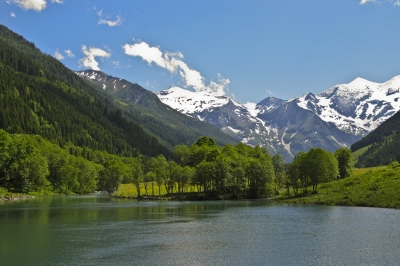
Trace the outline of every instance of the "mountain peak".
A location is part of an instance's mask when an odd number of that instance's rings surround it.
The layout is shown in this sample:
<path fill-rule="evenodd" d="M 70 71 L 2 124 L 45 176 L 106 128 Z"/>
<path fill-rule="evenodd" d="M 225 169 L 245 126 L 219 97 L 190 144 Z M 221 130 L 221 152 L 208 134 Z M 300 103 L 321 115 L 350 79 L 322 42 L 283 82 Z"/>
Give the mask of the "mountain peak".
<path fill-rule="evenodd" d="M 306 94 L 304 98 L 305 100 L 314 101 L 316 100 L 316 98 L 314 94 L 310 92 Z"/>
<path fill-rule="evenodd" d="M 219 107 L 227 104 L 231 99 L 225 96 L 218 96 L 212 95 L 204 91 L 195 92 L 180 88 L 181 87 L 172 87 L 166 90 L 156 93 L 160 100 L 174 109 L 179 111 L 185 114 L 191 114 L 201 112 L 206 109 L 210 108 Z"/>
<path fill-rule="evenodd" d="M 360 77 L 355 78 L 353 81 L 348 84 L 346 85 L 350 87 L 354 87 L 363 89 L 368 88 L 371 86 L 375 86 L 379 84 L 374 82 L 373 82 Z"/>

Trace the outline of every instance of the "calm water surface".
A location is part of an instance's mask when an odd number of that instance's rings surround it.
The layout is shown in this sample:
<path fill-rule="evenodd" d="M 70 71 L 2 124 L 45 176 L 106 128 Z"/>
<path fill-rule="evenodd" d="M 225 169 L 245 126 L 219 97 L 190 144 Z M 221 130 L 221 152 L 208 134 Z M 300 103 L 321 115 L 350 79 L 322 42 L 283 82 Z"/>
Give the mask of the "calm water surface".
<path fill-rule="evenodd" d="M 400 265 L 400 211 L 374 208 L 313 206 L 272 204 L 259 201 L 164 202 L 142 202 L 109 198 L 104 196 L 92 195 L 77 197 L 52 197 L 12 203 L 0 203 L 0 265 Z"/>

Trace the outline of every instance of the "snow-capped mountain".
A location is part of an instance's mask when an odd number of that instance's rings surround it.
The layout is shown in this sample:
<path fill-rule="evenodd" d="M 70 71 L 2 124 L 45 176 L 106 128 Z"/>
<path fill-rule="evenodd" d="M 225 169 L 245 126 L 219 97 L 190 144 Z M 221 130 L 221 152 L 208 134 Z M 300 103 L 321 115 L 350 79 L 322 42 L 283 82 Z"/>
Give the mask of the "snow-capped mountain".
<path fill-rule="evenodd" d="M 400 109 L 400 104 L 399 100 L 400 94 L 400 76 L 397 76 L 382 84 L 376 83 L 360 78 L 356 79 L 350 83 L 338 85 L 322 93 L 316 95 L 315 99 L 310 99 L 306 100 L 304 96 L 301 99 L 301 108 L 312 110 L 320 116 L 324 121 L 334 123 L 340 130 L 357 135 L 364 135 L 374 129 Z"/>
<path fill-rule="evenodd" d="M 193 92 L 176 87 L 162 91 L 157 94 L 161 101 L 180 112 L 215 125 L 226 133 L 237 137 L 243 142 L 252 145 L 260 145 L 265 146 L 273 153 L 278 152 L 284 155 L 288 159 L 298 152 L 307 150 L 314 147 L 320 147 L 330 151 L 335 151 L 338 147 L 349 146 L 374 129 L 400 109 L 400 75 L 382 84 L 358 78 L 348 84 L 340 84 L 333 87 L 324 92 L 314 95 L 310 93 L 286 101 L 271 97 L 265 99 L 256 104 L 241 104 L 226 96 L 218 96 L 201 92 Z"/>

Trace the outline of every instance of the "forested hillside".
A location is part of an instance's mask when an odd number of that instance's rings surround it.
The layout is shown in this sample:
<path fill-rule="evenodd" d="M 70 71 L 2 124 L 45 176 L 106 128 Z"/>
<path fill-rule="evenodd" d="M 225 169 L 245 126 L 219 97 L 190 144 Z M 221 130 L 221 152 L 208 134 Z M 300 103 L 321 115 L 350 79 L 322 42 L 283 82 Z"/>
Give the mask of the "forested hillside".
<path fill-rule="evenodd" d="M 52 56 L 43 54 L 31 43 L 1 25 L 0 28 L 0 127 L 11 133 L 37 134 L 56 142 L 61 146 L 68 141 L 78 146 L 91 148 L 97 150 L 105 150 L 111 153 L 129 156 L 140 154 L 152 156 L 160 154 L 171 156 L 171 151 L 158 142 L 156 138 L 148 135 L 141 126 L 127 118 L 115 105 L 112 100 L 81 79 Z"/>
<path fill-rule="evenodd" d="M 139 85 L 120 78 L 114 77 L 100 71 L 90 70 L 76 72 L 78 75 L 96 85 L 99 90 L 109 93 L 116 98 L 116 103 L 124 112 L 129 118 L 143 126 L 145 130 L 157 138 L 169 148 L 182 144 L 189 145 L 202 136 L 209 136 L 214 138 L 219 145 L 224 145 L 228 143 L 233 144 L 239 141 L 223 132 L 215 126 L 180 113 L 160 101 L 156 94 L 147 90 Z"/>
<path fill-rule="evenodd" d="M 359 141 L 355 143 L 350 147 L 353 152 L 368 146 L 368 149 L 358 158 L 358 162 L 354 165 L 357 167 L 369 167 L 383 165 L 387 165 L 394 161 L 400 161 L 400 117 L 400 113 L 398 112 L 382 124 L 375 130 Z"/>

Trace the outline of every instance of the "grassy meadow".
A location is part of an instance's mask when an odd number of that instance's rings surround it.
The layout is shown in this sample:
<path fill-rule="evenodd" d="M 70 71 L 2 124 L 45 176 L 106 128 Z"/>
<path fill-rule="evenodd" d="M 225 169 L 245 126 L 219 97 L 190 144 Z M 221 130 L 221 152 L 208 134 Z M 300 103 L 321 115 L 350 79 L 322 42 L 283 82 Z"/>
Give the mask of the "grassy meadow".
<path fill-rule="evenodd" d="M 400 208 L 400 165 L 396 164 L 370 168 L 355 168 L 351 177 L 326 183 L 319 184 L 318 188 L 316 193 L 294 197 L 293 190 L 291 193 L 292 197 L 288 198 L 286 190 L 282 189 L 280 195 L 272 199 L 273 202 L 300 204 L 314 204 L 331 205 L 354 206 L 385 207 L 383 208 Z M 113 196 L 124 197 L 131 197 L 136 198 L 138 194 L 136 188 L 133 184 L 121 184 Z M 162 186 L 159 194 L 158 186 L 154 183 L 154 197 L 166 196 L 167 192 L 164 186 Z M 152 185 L 149 181 L 148 185 L 147 194 L 150 198 L 152 195 Z M 196 187 L 185 187 L 185 192 L 197 192 Z M 141 190 L 141 196 L 147 195 L 145 189 L 142 183 Z M 307 190 L 312 191 L 311 187 Z"/>
<path fill-rule="evenodd" d="M 382 207 L 389 208 L 400 208 L 400 165 L 396 164 L 370 168 L 354 169 L 352 176 L 344 179 L 332 181 L 327 183 L 323 183 L 318 186 L 317 193 L 296 197 L 288 198 L 285 191 L 278 197 L 273 200 L 276 202 L 314 204 L 356 206 Z"/>
<path fill-rule="evenodd" d="M 114 194 L 113 192 L 113 196 L 124 197 L 131 197 L 136 198 L 138 195 L 137 189 L 135 185 L 133 184 L 120 184 L 118 189 Z M 159 188 L 156 183 L 153 183 L 154 187 L 154 196 L 157 197 L 162 197 L 167 195 L 167 192 L 164 185 L 161 186 L 160 190 L 159 192 Z M 148 182 L 147 185 L 147 196 L 149 197 L 153 197 L 152 182 Z M 197 188 L 194 186 L 185 186 L 184 191 L 185 193 L 192 192 L 197 192 Z M 144 184 L 142 184 L 140 190 L 140 195 L 142 196 L 146 196 L 146 191 L 144 187 Z M 176 193 L 177 189 L 177 185 L 174 189 L 174 193 Z"/>

